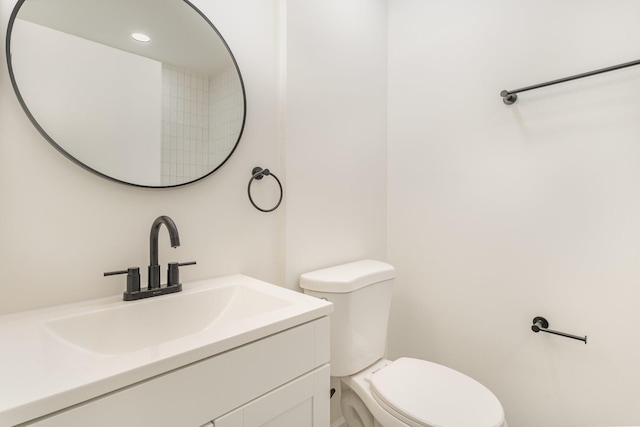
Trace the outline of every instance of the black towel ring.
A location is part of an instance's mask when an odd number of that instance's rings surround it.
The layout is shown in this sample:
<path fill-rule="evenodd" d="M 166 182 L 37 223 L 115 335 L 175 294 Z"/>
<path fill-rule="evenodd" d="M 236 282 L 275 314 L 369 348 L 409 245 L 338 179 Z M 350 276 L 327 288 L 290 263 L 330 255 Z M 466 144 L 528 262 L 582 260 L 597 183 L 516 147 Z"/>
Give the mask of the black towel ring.
<path fill-rule="evenodd" d="M 283 188 L 281 183 L 279 179 L 272 173 L 267 169 L 263 169 L 260 167 L 254 167 L 252 170 L 252 175 L 247 188 L 248 196 L 251 203 L 255 208 L 262 212 L 271 212 L 278 208 L 282 201 L 283 197 Z M 256 205 L 251 195 L 251 187 L 254 180 L 261 180 L 265 176 L 272 176 L 276 181 L 279 187 L 280 192 L 280 196 L 278 202 L 273 208 L 269 209 L 263 209 Z"/>

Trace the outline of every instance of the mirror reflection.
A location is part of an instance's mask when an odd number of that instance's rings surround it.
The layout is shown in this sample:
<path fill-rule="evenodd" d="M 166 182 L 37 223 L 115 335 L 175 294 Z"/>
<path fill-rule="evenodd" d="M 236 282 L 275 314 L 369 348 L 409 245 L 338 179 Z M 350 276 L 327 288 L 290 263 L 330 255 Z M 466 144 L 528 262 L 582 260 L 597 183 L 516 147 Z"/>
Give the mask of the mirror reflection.
<path fill-rule="evenodd" d="M 22 0 L 17 5 L 10 23 L 9 68 L 16 93 L 29 117 L 45 138 L 70 159 L 95 173 L 120 182 L 147 187 L 177 186 L 195 181 L 213 172 L 231 156 L 241 136 L 245 118 L 244 86 L 235 60 L 224 40 L 210 22 L 190 3 L 180 0 Z"/>

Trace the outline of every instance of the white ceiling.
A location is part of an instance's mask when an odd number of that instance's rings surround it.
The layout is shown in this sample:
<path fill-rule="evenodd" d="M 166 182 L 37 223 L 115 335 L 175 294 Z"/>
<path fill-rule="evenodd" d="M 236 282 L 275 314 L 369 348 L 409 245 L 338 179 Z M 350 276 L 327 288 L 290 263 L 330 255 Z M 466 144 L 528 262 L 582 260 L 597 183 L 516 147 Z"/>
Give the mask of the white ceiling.
<path fill-rule="evenodd" d="M 232 62 L 223 43 L 216 32 L 203 17 L 187 3 L 182 0 L 26 0 L 19 11 L 18 18 L 29 21 L 100 43 L 167 63 L 187 68 L 201 73 L 212 74 L 217 70 L 229 67 Z M 148 34 L 153 40 L 149 43 L 139 43 L 130 38 L 133 31 Z"/>

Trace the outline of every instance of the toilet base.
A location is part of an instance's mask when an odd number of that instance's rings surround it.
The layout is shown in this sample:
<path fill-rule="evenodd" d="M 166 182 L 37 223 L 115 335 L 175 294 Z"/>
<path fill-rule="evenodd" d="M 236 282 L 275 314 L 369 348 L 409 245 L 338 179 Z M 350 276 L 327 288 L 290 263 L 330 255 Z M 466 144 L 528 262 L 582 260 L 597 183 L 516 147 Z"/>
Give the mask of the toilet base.
<path fill-rule="evenodd" d="M 350 419 L 348 419 L 343 406 L 350 405 L 357 398 L 359 401 L 359 405 L 356 403 L 353 408 L 346 409 L 348 413 L 362 411 L 362 408 L 369 413 L 373 422 L 372 427 L 412 427 L 394 417 L 380 406 L 371 395 L 369 387 L 370 378 L 373 373 L 391 363 L 391 361 L 385 359 L 381 359 L 363 370 L 351 376 L 341 378 L 342 391 L 341 404 L 341 409 L 346 422 L 349 427 L 359 426 L 356 421 L 351 422 L 354 426 L 350 425 Z M 348 402 L 343 403 L 344 395 L 348 396 Z M 362 427 L 370 427 L 368 424 L 362 423 Z M 369 418 L 365 416 L 361 419 L 368 420 Z"/>
<path fill-rule="evenodd" d="M 349 427 L 355 426 L 360 427 L 375 427 L 375 422 L 374 417 L 356 393 L 350 388 L 344 385 L 341 390 L 341 395 L 340 406 L 344 419 Z"/>

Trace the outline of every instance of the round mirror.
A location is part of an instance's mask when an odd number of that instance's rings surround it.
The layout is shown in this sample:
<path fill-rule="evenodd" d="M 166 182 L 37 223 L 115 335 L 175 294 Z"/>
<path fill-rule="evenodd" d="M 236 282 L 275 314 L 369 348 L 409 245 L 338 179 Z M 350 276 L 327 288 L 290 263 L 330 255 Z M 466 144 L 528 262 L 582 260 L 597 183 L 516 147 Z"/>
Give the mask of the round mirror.
<path fill-rule="evenodd" d="M 105 178 L 141 187 L 175 187 L 196 181 L 214 172 L 231 156 L 241 137 L 245 122 L 246 100 L 242 78 L 231 51 L 213 24 L 191 3 L 181 0 L 19 0 L 13 11 L 7 33 L 7 60 L 13 87 L 23 108 L 36 128 L 60 152 L 79 165 Z"/>

